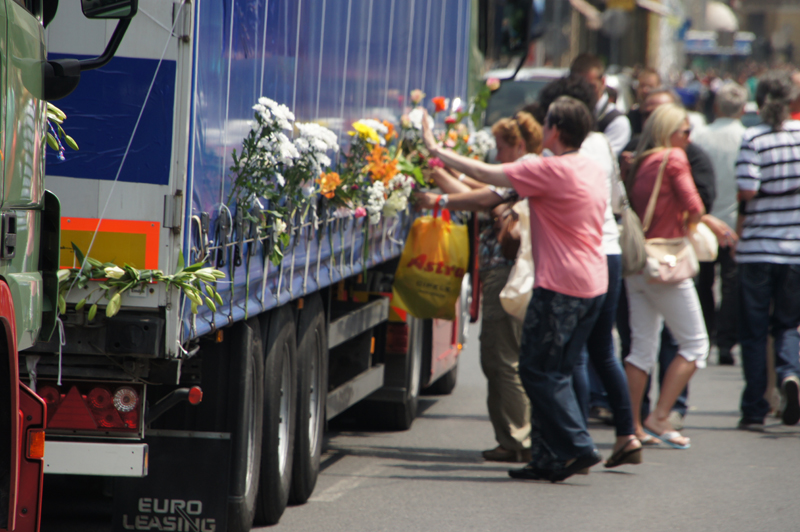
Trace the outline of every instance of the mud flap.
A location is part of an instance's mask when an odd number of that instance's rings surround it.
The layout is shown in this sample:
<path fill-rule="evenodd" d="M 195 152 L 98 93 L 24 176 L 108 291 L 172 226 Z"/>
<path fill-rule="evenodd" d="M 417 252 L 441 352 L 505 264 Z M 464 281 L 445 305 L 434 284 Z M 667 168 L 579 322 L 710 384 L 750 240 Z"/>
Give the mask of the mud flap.
<path fill-rule="evenodd" d="M 114 503 L 113 532 L 142 531 L 207 532 L 224 532 L 227 528 L 227 512 L 228 504 L 230 440 L 227 434 L 207 433 L 218 437 L 158 436 L 145 438 L 149 448 L 148 476 L 141 478 L 116 478 L 114 485 Z"/>

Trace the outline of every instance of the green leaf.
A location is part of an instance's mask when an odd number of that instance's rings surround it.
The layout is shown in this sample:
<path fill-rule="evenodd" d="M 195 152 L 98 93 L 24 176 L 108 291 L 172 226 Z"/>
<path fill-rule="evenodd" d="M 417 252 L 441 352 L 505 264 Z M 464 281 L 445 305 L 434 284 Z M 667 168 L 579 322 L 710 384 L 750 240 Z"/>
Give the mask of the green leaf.
<path fill-rule="evenodd" d="M 110 300 L 106 308 L 106 316 L 110 318 L 117 314 L 119 312 L 121 305 L 121 293 L 117 292 Z"/>
<path fill-rule="evenodd" d="M 183 270 L 185 266 L 185 262 L 184 257 L 182 251 L 179 251 L 179 254 L 177 268 L 176 274 L 177 273 Z"/>
<path fill-rule="evenodd" d="M 94 319 L 97 312 L 97 305 L 95 302 L 90 308 L 87 316 L 88 320 L 88 321 L 92 321 Z"/>
<path fill-rule="evenodd" d="M 86 300 L 87 299 L 83 298 L 76 304 L 75 309 L 77 311 L 81 310 L 84 306 L 86 302 Z"/>
<path fill-rule="evenodd" d="M 77 259 L 78 265 L 79 263 L 79 268 L 82 268 L 85 261 L 84 255 L 82 252 L 74 242 L 71 242 L 71 245 Z"/>
<path fill-rule="evenodd" d="M 205 264 L 204 262 L 200 262 L 193 264 L 190 266 L 183 269 L 182 271 L 192 273 L 202 268 Z"/>
<path fill-rule="evenodd" d="M 61 294 L 59 294 L 58 299 L 58 306 L 59 312 L 62 316 L 66 314 L 66 302 L 65 297 Z"/>
<path fill-rule="evenodd" d="M 97 268 L 104 268 L 103 263 L 93 258 L 87 256 L 86 260 L 92 267 Z"/>
<path fill-rule="evenodd" d="M 67 146 L 76 151 L 79 151 L 79 147 L 74 139 L 69 135 L 65 134 L 64 137 L 65 142 Z"/>
<path fill-rule="evenodd" d="M 279 266 L 283 258 L 283 254 L 277 246 L 276 246 L 270 255 L 270 260 L 275 266 Z"/>

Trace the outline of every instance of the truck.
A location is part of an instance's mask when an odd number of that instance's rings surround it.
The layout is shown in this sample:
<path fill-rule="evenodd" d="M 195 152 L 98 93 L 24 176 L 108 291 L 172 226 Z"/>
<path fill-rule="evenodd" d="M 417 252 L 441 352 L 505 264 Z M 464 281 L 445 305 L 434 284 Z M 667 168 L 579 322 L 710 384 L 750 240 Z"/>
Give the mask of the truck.
<path fill-rule="evenodd" d="M 46 403 L 21 377 L 19 363 L 30 359 L 18 354 L 41 340 L 49 340 L 57 322 L 58 260 L 60 207 L 57 197 L 44 189 L 44 157 L 46 130 L 46 101 L 69 93 L 78 83 L 81 71 L 100 67 L 109 62 L 135 11 L 135 4 L 123 0 L 112 5 L 107 2 L 84 2 L 82 8 L 86 18 L 120 19 L 113 38 L 100 56 L 80 61 L 50 61 L 46 59 L 45 28 L 57 13 L 58 0 L 0 0 L 0 84 L 3 100 L 0 116 L 0 169 L 2 175 L 0 206 L 0 532 L 31 532 L 39 530 L 45 445 Z M 23 369 L 22 374 L 35 374 L 35 368 Z"/>
<path fill-rule="evenodd" d="M 46 187 L 62 207 L 51 222 L 60 229 L 60 243 L 48 248 L 54 269 L 82 266 L 87 255 L 99 261 L 171 273 L 191 264 L 213 267 L 226 275 L 214 284 L 221 301 L 195 309 L 181 291 L 158 282 L 125 293 L 113 318 L 82 304 L 103 281 L 69 287 L 64 312 L 47 318 L 61 323 L 59 333 L 25 345 L 19 356 L 19 374 L 47 405 L 44 457 L 45 488 L 65 495 L 85 479 L 96 479 L 111 501 L 113 530 L 244 530 L 278 522 L 288 502 L 303 503 L 311 496 L 319 473 L 326 423 L 354 406 L 389 429 L 406 430 L 415 418 L 420 390 L 449 394 L 456 382 L 458 356 L 464 341 L 471 281 L 465 277 L 456 320 L 419 320 L 391 305 L 392 278 L 415 213 L 409 211 L 374 225 L 315 201 L 315 208 L 288 221 L 289 241 L 278 264 L 269 259 L 270 234 L 260 233 L 249 215 L 227 201 L 233 149 L 240 147 L 253 119 L 253 106 L 262 95 L 288 106 L 300 120 L 326 125 L 346 144 L 349 125 L 362 117 L 398 122 L 412 89 L 467 100 L 471 2 L 427 2 L 198 0 L 180 1 L 142 0 L 108 67 L 82 73 L 80 85 L 58 102 L 81 151 L 48 155 Z M 49 61 L 64 65 L 89 60 L 108 43 L 111 23 L 97 25 L 67 9 L 45 29 Z"/>

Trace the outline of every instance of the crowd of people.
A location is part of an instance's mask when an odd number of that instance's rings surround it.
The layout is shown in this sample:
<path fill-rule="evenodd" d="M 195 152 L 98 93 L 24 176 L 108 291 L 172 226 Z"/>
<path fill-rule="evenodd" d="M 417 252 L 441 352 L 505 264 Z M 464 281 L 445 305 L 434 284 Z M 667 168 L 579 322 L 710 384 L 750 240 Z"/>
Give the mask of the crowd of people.
<path fill-rule="evenodd" d="M 692 442 L 680 432 L 687 409 L 688 383 L 697 369 L 705 368 L 713 344 L 718 348 L 718 364 L 735 364 L 733 347 L 738 344 L 745 381 L 738 428 L 761 431 L 772 407 L 768 399 L 768 336 L 774 340 L 774 367 L 782 399 L 779 411 L 783 424 L 800 422 L 800 124 L 791 114 L 800 108 L 800 77 L 785 69 L 761 72 L 758 81 L 727 79 L 713 85 L 713 120 L 697 120 L 678 87 L 665 86 L 655 70 L 641 69 L 637 76 L 636 104 L 627 114 L 617 109 L 606 88 L 603 62 L 584 53 L 576 58 L 568 75 L 545 86 L 535 103 L 494 124 L 498 165 L 465 157 L 438 145 L 426 119 L 422 121 L 426 148 L 447 166 L 435 169 L 433 177 L 443 194 L 417 193 L 418 207 L 491 212 L 482 219 L 479 248 L 482 289 L 481 365 L 488 381 L 488 409 L 498 446 L 483 452 L 485 460 L 527 463 L 508 472 L 512 478 L 557 481 L 582 473 L 602 461 L 586 425 L 593 416 L 614 424 L 616 439 L 605 468 L 642 463 L 644 447 L 659 444 L 687 450 Z M 521 229 L 522 238 L 528 238 L 535 270 L 533 290 L 523 323 L 504 311 L 499 299 L 516 259 L 505 250 L 511 204 L 527 201 L 531 225 Z M 672 244 L 679 249 L 622 276 L 628 249 L 620 245 L 621 218 L 629 207 L 635 214 L 652 255 Z M 688 243 L 699 232 L 699 223 L 712 233 L 718 244 L 717 260 L 698 263 Z M 758 104 L 762 123 L 746 129 L 740 119 L 751 93 Z M 659 397 L 651 409 L 649 398 L 650 376 L 658 364 Z M 722 301 L 715 301 L 713 286 L 720 278 Z M 619 336 L 621 353 L 615 353 L 614 328 Z"/>

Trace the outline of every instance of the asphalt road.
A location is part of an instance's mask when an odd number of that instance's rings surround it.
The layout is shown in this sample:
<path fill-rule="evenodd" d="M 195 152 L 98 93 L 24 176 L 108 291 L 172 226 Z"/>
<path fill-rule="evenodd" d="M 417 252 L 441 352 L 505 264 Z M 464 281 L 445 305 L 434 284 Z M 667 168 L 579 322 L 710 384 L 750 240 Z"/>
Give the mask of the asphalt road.
<path fill-rule="evenodd" d="M 451 396 L 421 398 L 420 414 L 408 432 L 382 432 L 363 427 L 344 413 L 329 433 L 319 481 L 309 503 L 288 508 L 277 526 L 257 530 L 282 532 L 471 531 L 604 532 L 697 532 L 797 532 L 800 528 L 800 426 L 783 427 L 776 418 L 769 419 L 765 434 L 737 431 L 739 393 L 742 388 L 741 368 L 711 365 L 697 373 L 690 387 L 691 410 L 683 433 L 692 439 L 691 449 L 647 448 L 643 464 L 608 470 L 596 465 L 588 476 L 574 476 L 561 483 L 514 481 L 507 476 L 508 465 L 484 462 L 479 451 L 495 446 L 485 404 L 486 390 L 478 359 L 478 329 L 472 326 L 469 341 L 461 355 L 457 388 Z M 76 485 L 66 491 L 46 492 L 46 499 L 66 509 L 43 519 L 42 532 L 107 532 L 111 500 L 101 497 L 101 506 L 78 494 Z M 593 424 L 590 429 L 599 450 L 608 457 L 614 437 L 612 428 Z"/>
<path fill-rule="evenodd" d="M 478 363 L 477 327 L 473 327 L 461 360 L 457 388 L 451 396 L 422 398 L 420 415 L 409 431 L 396 433 L 369 431 L 345 421 L 330 435 L 317 488 L 308 504 L 288 508 L 275 531 L 469 531 L 523 530 L 550 531 L 725 531 L 800 531 L 800 505 L 798 501 L 800 470 L 800 426 L 786 427 L 770 417 L 764 434 L 737 431 L 739 393 L 742 388 L 741 368 L 711 365 L 697 373 L 690 386 L 690 409 L 684 434 L 692 439 L 692 449 L 647 448 L 642 465 L 606 470 L 596 465 L 588 476 L 575 476 L 560 484 L 510 480 L 505 464 L 483 462 L 480 451 L 495 446 L 485 407 L 485 382 Z M 611 427 L 591 425 L 591 433 L 604 457 L 609 455 L 614 435 Z"/>

